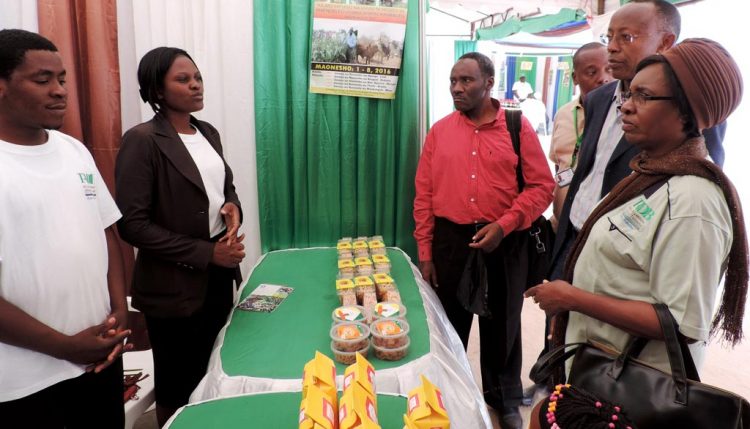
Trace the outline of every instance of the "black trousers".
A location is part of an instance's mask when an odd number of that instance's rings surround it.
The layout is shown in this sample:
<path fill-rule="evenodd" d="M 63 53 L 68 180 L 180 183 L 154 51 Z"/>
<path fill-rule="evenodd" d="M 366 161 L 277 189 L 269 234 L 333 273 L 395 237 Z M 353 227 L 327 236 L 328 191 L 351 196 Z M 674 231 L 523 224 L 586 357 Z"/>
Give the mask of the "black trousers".
<path fill-rule="evenodd" d="M 63 381 L 23 398 L 6 402 L 0 402 L 0 428 L 54 429 L 120 429 L 124 428 L 123 381 L 123 371 L 122 358 L 118 358 L 114 363 L 98 374 L 92 372 L 83 374 L 75 378 Z"/>
<path fill-rule="evenodd" d="M 508 281 L 511 276 L 507 275 L 504 257 L 505 249 L 502 242 L 498 249 L 485 255 L 485 261 L 489 282 L 489 308 L 493 318 L 479 317 L 480 341 L 480 357 L 484 397 L 487 404 L 498 410 L 519 405 L 523 396 L 521 379 L 522 351 L 520 328 L 520 311 L 523 304 L 523 294 L 508 294 Z M 466 348 L 474 314 L 467 311 L 459 304 L 456 298 L 457 289 L 470 249 L 468 245 L 476 231 L 475 225 L 460 225 L 441 218 L 436 218 L 432 244 L 433 258 L 439 287 L 435 290 L 451 322 Z"/>
<path fill-rule="evenodd" d="M 169 408 L 179 408 L 187 403 L 190 395 L 205 374 L 212 349 L 217 335 L 226 322 L 233 304 L 233 286 L 235 270 L 209 264 L 209 280 L 206 297 L 202 308 L 188 317 L 172 318 L 161 318 L 156 315 L 146 314 L 145 317 L 154 360 L 155 394 L 157 405 Z"/>

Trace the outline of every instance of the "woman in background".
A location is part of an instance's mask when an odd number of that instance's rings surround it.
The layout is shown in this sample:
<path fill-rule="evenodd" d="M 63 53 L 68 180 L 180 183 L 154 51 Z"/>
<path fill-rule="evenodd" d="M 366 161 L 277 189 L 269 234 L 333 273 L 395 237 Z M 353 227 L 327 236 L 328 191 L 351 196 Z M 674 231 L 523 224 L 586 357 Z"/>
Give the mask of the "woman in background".
<path fill-rule="evenodd" d="M 137 125 L 124 134 L 116 165 L 116 200 L 123 216 L 117 225 L 124 240 L 138 248 L 131 291 L 134 307 L 144 313 L 154 358 L 157 420 L 162 427 L 176 409 L 186 404 L 191 393 L 206 372 L 209 357 L 217 334 L 226 321 L 233 302 L 233 282 L 241 280 L 238 265 L 244 257 L 243 235 L 237 236 L 241 221 L 240 203 L 234 188 L 232 172 L 224 160 L 218 132 L 213 126 L 190 115 L 203 109 L 203 81 L 199 70 L 187 52 L 178 48 L 160 47 L 149 52 L 139 61 L 138 76 L 141 98 L 150 105 L 156 114 L 150 121 Z"/>

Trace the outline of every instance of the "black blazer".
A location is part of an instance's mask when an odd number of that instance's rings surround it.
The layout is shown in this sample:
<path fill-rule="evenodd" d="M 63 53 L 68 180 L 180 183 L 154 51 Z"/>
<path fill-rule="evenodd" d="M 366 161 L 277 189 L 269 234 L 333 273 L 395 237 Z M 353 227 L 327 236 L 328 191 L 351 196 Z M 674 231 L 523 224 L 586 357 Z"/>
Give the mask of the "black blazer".
<path fill-rule="evenodd" d="M 571 182 L 560 217 L 552 255 L 552 266 L 548 278 L 553 279 L 561 278 L 568 250 L 573 245 L 573 234 L 569 218 L 571 206 L 582 181 L 586 178 L 593 168 L 599 138 L 611 105 L 614 101 L 615 90 L 620 81 L 613 81 L 591 92 L 587 96 L 584 104 L 585 116 L 585 124 L 580 151 L 578 164 Z M 613 187 L 632 172 L 629 166 L 630 160 L 641 151 L 633 146 L 623 137 L 616 146 L 608 162 L 605 170 L 600 198 L 608 194 Z M 724 154 L 722 143 L 726 128 L 725 122 L 715 127 L 702 131 L 710 155 L 719 166 L 723 165 Z"/>
<path fill-rule="evenodd" d="M 162 317 L 183 317 L 191 315 L 202 306 L 208 284 L 208 268 L 213 252 L 208 217 L 209 201 L 198 169 L 187 149 L 168 120 L 157 114 L 153 119 L 132 128 L 124 134 L 115 167 L 116 201 L 123 215 L 117 226 L 123 239 L 139 249 L 135 264 L 131 292 L 134 306 L 146 314 Z M 191 122 L 224 160 L 218 131 L 208 123 L 191 117 Z M 224 161 L 226 176 L 224 188 L 225 202 L 231 202 L 241 207 L 234 188 L 232 171 Z M 237 267 L 235 277 L 240 281 L 240 273 Z"/>

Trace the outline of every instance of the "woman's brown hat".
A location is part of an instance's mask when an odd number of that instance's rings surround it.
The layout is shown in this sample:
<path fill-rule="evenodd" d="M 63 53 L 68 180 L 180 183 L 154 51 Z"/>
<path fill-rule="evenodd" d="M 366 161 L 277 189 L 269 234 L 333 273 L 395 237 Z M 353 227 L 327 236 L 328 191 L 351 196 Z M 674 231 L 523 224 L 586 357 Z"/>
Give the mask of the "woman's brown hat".
<path fill-rule="evenodd" d="M 718 43 L 712 40 L 700 38 L 694 38 L 685 40 L 663 53 L 663 55 L 672 68 L 687 97 L 690 106 L 695 116 L 699 130 L 710 128 L 723 122 L 734 111 L 741 101 L 743 90 L 743 80 L 738 66 L 729 53 Z"/>

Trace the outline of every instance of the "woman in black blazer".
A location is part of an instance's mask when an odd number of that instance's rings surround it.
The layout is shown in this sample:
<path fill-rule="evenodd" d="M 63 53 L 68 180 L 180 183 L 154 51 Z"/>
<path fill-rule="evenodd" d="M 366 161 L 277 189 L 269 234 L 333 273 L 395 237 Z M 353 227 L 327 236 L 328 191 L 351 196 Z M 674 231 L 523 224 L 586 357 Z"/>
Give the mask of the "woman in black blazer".
<path fill-rule="evenodd" d="M 203 84 L 200 72 L 190 56 L 182 49 L 161 47 L 148 52 L 139 63 L 138 76 L 141 98 L 151 106 L 156 114 L 152 120 L 135 126 L 124 134 L 116 164 L 116 200 L 123 215 L 118 225 L 122 238 L 138 249 L 131 292 L 134 307 L 144 313 L 154 356 L 157 420 L 162 427 L 176 409 L 187 403 L 189 396 L 205 373 L 213 344 L 232 307 L 233 281 L 240 281 L 238 265 L 244 257 L 243 235 L 237 236 L 241 220 L 240 204 L 233 183 L 231 170 L 224 160 L 218 132 L 210 124 L 196 119 L 190 114 L 203 109 Z"/>

